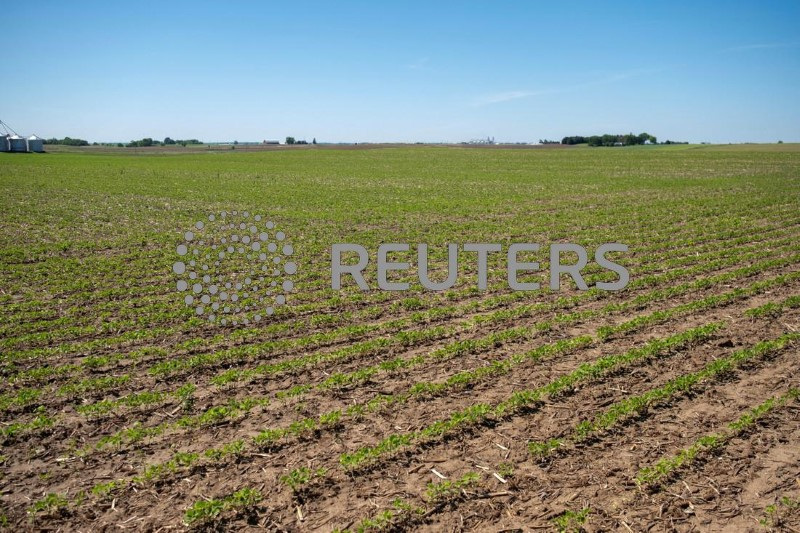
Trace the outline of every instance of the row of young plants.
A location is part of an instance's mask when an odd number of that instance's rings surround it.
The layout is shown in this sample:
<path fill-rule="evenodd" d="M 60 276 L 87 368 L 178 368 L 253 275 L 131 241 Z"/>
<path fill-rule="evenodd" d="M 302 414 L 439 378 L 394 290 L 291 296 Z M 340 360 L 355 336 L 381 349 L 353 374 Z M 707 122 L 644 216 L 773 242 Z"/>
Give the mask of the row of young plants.
<path fill-rule="evenodd" d="M 255 400 L 242 402 L 231 400 L 225 404 L 212 407 L 198 415 L 182 417 L 177 423 L 163 423 L 153 427 L 143 427 L 139 424 L 100 439 L 97 446 L 102 448 L 108 445 L 120 446 L 123 442 L 134 443 L 148 437 L 158 435 L 171 428 L 194 428 L 227 421 L 246 414 L 255 406 L 268 404 L 266 397 Z M 373 411 L 383 406 L 391 405 L 399 399 L 402 403 L 410 397 L 425 393 L 440 393 L 458 384 L 463 385 L 478 377 L 482 379 L 508 371 L 507 361 L 496 363 L 485 369 L 481 369 L 474 375 L 468 372 L 459 374 L 447 380 L 446 384 L 424 387 L 412 387 L 406 397 L 400 395 L 395 398 L 379 395 L 364 404 L 352 406 L 345 414 L 358 417 L 366 411 Z M 319 427 L 332 427 L 338 425 L 342 414 L 338 411 L 322 414 L 318 420 L 307 419 L 291 424 L 288 428 L 265 430 L 261 436 L 264 442 L 275 442 L 288 436 L 311 432 Z M 134 395 L 123 403 L 142 405 L 161 400 L 161 395 L 143 393 L 139 395 Z M 43 428 L 39 423 L 43 414 L 38 413 L 32 421 L 26 424 L 16 425 L 31 430 Z M 758 291 L 774 286 L 774 284 L 758 282 L 752 289 Z M 728 302 L 727 298 L 703 302 L 703 307 L 709 307 L 710 303 Z M 184 402 L 185 387 L 181 387 L 176 394 Z M 99 411 L 108 408 L 110 404 L 100 404 Z M 787 281 L 777 277 L 778 282 Z M 305 390 L 295 388 L 292 392 Z M 741 293 L 736 290 L 737 296 L 741 297 Z M 88 390 L 84 385 L 83 390 Z M 85 411 L 91 412 L 92 408 Z"/>
<path fill-rule="evenodd" d="M 793 295 L 780 302 L 770 302 L 746 311 L 745 315 L 752 318 L 776 318 L 780 316 L 789 309 L 795 309 L 800 308 L 800 295 Z"/>
<path fill-rule="evenodd" d="M 656 488 L 666 482 L 680 470 L 688 466 L 700 456 L 707 454 L 724 446 L 731 440 L 740 436 L 751 428 L 760 420 L 771 413 L 800 398 L 800 390 L 791 387 L 786 393 L 772 397 L 750 409 L 728 425 L 724 431 L 711 433 L 698 438 L 689 446 L 672 455 L 663 457 L 654 464 L 640 469 L 635 478 L 637 484 L 643 487 Z"/>
<path fill-rule="evenodd" d="M 155 280 L 148 279 L 139 281 L 140 287 L 159 287 L 169 277 L 160 274 L 164 264 L 168 264 L 169 257 L 164 254 L 152 255 L 157 249 L 137 246 L 134 253 L 127 252 L 122 256 L 109 256 L 105 254 L 96 255 L 92 253 L 88 256 L 75 259 L 57 259 L 38 268 L 42 275 L 34 279 L 28 280 L 27 286 L 50 286 L 59 291 L 59 299 L 63 302 L 69 302 L 72 296 L 75 301 L 96 304 L 106 301 L 105 305 L 113 304 L 110 300 L 118 300 L 128 295 L 123 287 L 116 288 L 116 292 L 107 293 L 106 290 L 113 290 L 119 281 L 120 265 L 124 265 L 129 271 L 158 273 Z M 40 314 L 42 310 L 29 305 L 18 304 L 10 307 L 9 312 L 16 312 L 21 309 L 29 308 Z M 25 280 L 25 269 L 12 272 L 16 279 Z M 70 284 L 77 288 L 84 287 L 91 290 L 71 294 Z M 631 219 L 620 219 L 622 227 L 632 226 Z M 108 289 L 96 289 L 95 287 L 106 280 Z M 93 292 L 102 292 L 98 302 L 93 301 Z M 85 275 L 87 269 L 92 272 L 91 283 Z M 8 265 L 13 270 L 16 265 Z M 86 265 L 87 259 L 92 264 Z M 7 335 L 9 331 L 2 331 Z M 21 317 L 29 319 L 33 317 Z"/>
<path fill-rule="evenodd" d="M 243 488 L 227 496 L 217 499 L 206 499 L 198 501 L 193 504 L 185 511 L 184 520 L 187 525 L 198 526 L 207 525 L 219 516 L 221 513 L 233 510 L 239 513 L 246 511 L 261 502 L 263 498 L 259 491 L 251 488 Z"/>
<path fill-rule="evenodd" d="M 39 402 L 48 393 L 55 393 L 56 396 L 69 399 L 75 399 L 79 396 L 98 393 L 116 388 L 129 382 L 131 378 L 130 375 L 125 374 L 118 376 L 104 376 L 92 378 L 87 378 L 61 386 L 54 390 L 48 390 L 41 388 L 24 388 L 0 395 L 0 412 L 15 409 L 24 409 Z"/>
<path fill-rule="evenodd" d="M 455 329 L 446 330 L 434 328 L 419 334 L 402 330 L 393 337 L 375 339 L 351 345 L 332 353 L 316 353 L 276 363 L 267 363 L 251 369 L 231 369 L 211 378 L 211 384 L 224 385 L 237 381 L 245 381 L 259 375 L 273 375 L 332 361 L 340 362 L 356 355 L 372 354 L 392 346 L 412 346 L 422 339 L 432 340 L 457 333 Z M 457 327 L 459 331 L 468 330 L 487 322 L 495 323 L 528 317 L 538 312 L 550 311 L 577 306 L 580 302 L 595 299 L 600 295 L 598 291 L 590 291 L 575 297 L 561 297 L 553 303 L 527 304 L 510 309 L 505 308 L 483 315 L 476 315 Z M 787 264 L 792 259 L 776 259 L 703 280 L 673 286 L 668 291 L 647 293 L 637 297 L 629 304 L 624 302 L 610 306 L 605 311 L 621 311 L 660 299 L 671 298 L 697 288 L 705 288 L 717 283 L 728 281 L 757 272 L 759 268 L 764 269 Z M 223 352 L 196 356 L 187 360 L 176 360 L 165 362 L 150 368 L 150 372 L 160 376 L 169 369 L 181 368 L 186 369 L 216 363 L 221 360 L 228 363 L 237 361 L 237 354 Z M 725 261 L 712 262 L 706 267 L 719 268 L 745 260 L 754 260 L 770 253 L 762 250 L 732 257 Z M 650 277 L 639 287 L 662 281 L 657 277 Z M 702 268 L 698 265 L 689 269 L 689 275 L 696 275 Z M 792 249 L 792 242 L 785 244 L 786 249 Z M 546 326 L 536 325 L 535 330 L 540 330 Z"/>
<path fill-rule="evenodd" d="M 377 445 L 365 446 L 340 456 L 340 464 L 348 471 L 355 471 L 376 463 L 413 444 L 441 438 L 455 430 L 480 424 L 490 419 L 506 419 L 524 410 L 529 410 L 542 403 L 545 398 L 551 398 L 570 390 L 580 383 L 595 380 L 633 364 L 639 364 L 650 359 L 663 356 L 706 340 L 723 327 L 723 323 L 712 323 L 664 338 L 652 340 L 642 346 L 620 354 L 605 356 L 591 362 L 582 363 L 578 368 L 543 385 L 533 389 L 518 390 L 496 404 L 477 403 L 453 413 L 448 417 L 440 420 L 418 431 L 393 434 L 383 439 Z"/>
<path fill-rule="evenodd" d="M 166 422 L 150 427 L 145 427 L 140 424 L 135 424 L 122 431 L 101 437 L 95 446 L 84 449 L 80 454 L 85 456 L 86 450 L 101 449 L 112 446 L 120 447 L 124 442 L 138 442 L 146 438 L 158 435 L 170 428 L 181 429 L 204 427 L 232 420 L 268 403 L 266 399 L 246 397 L 240 400 L 230 399 L 223 404 L 214 406 L 194 415 L 183 415 L 174 421 Z M 107 412 L 118 406 L 119 401 L 130 407 L 136 407 L 164 401 L 167 393 L 151 392 L 128 395 L 118 400 L 78 406 L 77 410 L 83 414 L 91 414 Z M 35 410 L 36 416 L 29 423 L 14 423 L 3 429 L 1 434 L 7 438 L 16 437 L 35 430 L 52 429 L 58 420 L 47 416 L 43 405 Z M 169 397 L 174 398 L 184 413 L 193 410 L 195 386 L 189 383 L 170 393 Z"/>
<path fill-rule="evenodd" d="M 22 372 L 27 368 L 24 363 L 34 363 L 36 369 L 47 363 L 48 359 L 66 357 L 77 359 L 82 357 L 86 359 L 93 357 L 105 357 L 105 355 L 95 356 L 99 352 L 121 351 L 122 348 L 131 347 L 135 350 L 154 349 L 155 345 L 140 347 L 136 346 L 136 342 L 142 342 L 166 336 L 171 329 L 162 327 L 149 330 L 130 331 L 115 335 L 76 342 L 61 343 L 56 345 L 19 350 L 7 350 L 1 354 L 3 361 L 2 373 L 12 379 L 14 375 Z M 107 357 L 121 358 L 127 356 L 120 353 L 118 357 L 116 354 Z M 101 365 L 109 364 L 117 359 L 110 359 Z"/>
<path fill-rule="evenodd" d="M 42 367 L 21 372 L 20 378 L 24 379 L 31 377 L 43 379 L 55 375 L 63 375 L 80 368 L 74 364 L 68 364 L 61 367 Z M 103 357 L 92 356 L 87 358 L 82 365 L 92 368 L 96 368 L 100 364 L 104 362 L 110 362 L 121 358 L 118 356 L 111 357 L 107 356 Z M 425 321 L 429 318 L 416 312 L 412 318 L 417 322 Z M 163 353 L 163 349 L 158 348 L 154 348 L 156 353 Z M 396 324 L 395 327 L 402 326 L 402 324 Z"/>
<path fill-rule="evenodd" d="M 699 370 L 683 374 L 658 387 L 641 394 L 628 397 L 613 404 L 591 419 L 580 422 L 564 438 L 555 438 L 544 441 L 530 441 L 527 447 L 534 458 L 541 459 L 570 444 L 581 442 L 594 438 L 636 415 L 640 415 L 655 405 L 662 405 L 676 397 L 687 393 L 701 383 L 715 379 L 724 374 L 735 370 L 746 362 L 763 358 L 767 355 L 777 353 L 800 339 L 800 333 L 787 333 L 775 339 L 760 342 L 749 348 L 739 350 L 727 356 L 713 360 Z"/>
<path fill-rule="evenodd" d="M 421 395 L 434 396 L 448 391 L 507 373 L 522 361 L 541 358 L 551 345 L 546 345 L 521 355 L 517 355 L 494 361 L 490 365 L 471 371 L 460 372 L 440 383 L 424 383 L 412 384 L 405 392 L 391 395 L 379 394 L 368 401 L 350 406 L 344 413 L 336 410 L 321 414 L 318 418 L 307 418 L 283 428 L 264 430 L 262 437 L 265 443 L 275 443 L 288 437 L 338 425 L 343 414 L 349 417 L 360 417 L 365 413 L 387 408 Z M 280 394 L 279 397 L 299 396 L 312 390 L 349 385 L 358 382 L 362 382 L 378 372 L 395 372 L 432 361 L 439 361 L 482 351 L 515 338 L 524 337 L 528 332 L 523 328 L 512 328 L 509 332 L 497 332 L 477 340 L 457 342 L 435 351 L 405 359 L 397 358 L 347 374 L 334 375 L 316 385 L 296 385 Z M 716 296 L 703 299 L 691 306 L 692 310 L 705 310 L 788 283 L 800 276 L 796 274 L 778 277 L 754 283 L 744 289 L 738 289 Z M 153 428 L 144 428 L 137 424 L 132 427 L 101 438 L 98 445 L 101 449 L 109 442 L 118 446 L 123 442 L 134 444 L 143 438 L 162 434 L 165 430 L 198 427 L 192 424 L 164 422 Z M 583 336 L 562 341 L 555 345 L 557 354 L 564 348 L 571 350 L 586 346 L 592 341 L 590 337 Z M 233 419 L 250 411 L 240 409 L 227 411 Z M 638 329 L 655 321 L 633 319 Z M 206 418 L 204 413 L 190 418 L 220 422 L 219 417 Z M 205 412 L 219 412 L 223 406 L 211 407 Z M 264 405 L 270 400 L 266 397 L 259 397 L 259 405 Z M 658 312 L 659 321 L 664 321 L 670 317 Z M 675 308 L 685 311 L 685 305 Z M 629 326 L 625 330 L 629 332 L 635 327 Z M 539 324 L 538 329 L 545 329 Z"/>
<path fill-rule="evenodd" d="M 476 353 L 518 338 L 526 338 L 531 332 L 548 329 L 553 323 L 568 322 L 566 316 L 560 316 L 553 322 L 546 322 L 535 325 L 532 330 L 517 328 L 494 333 L 479 339 L 467 341 L 460 341 L 434 351 L 408 358 L 397 358 L 347 374 L 336 374 L 316 385 L 296 385 L 282 393 L 278 393 L 279 397 L 300 396 L 315 388 L 322 389 L 362 382 L 378 372 L 393 372 L 424 364 L 430 361 L 444 360 L 470 353 Z M 440 393 L 460 383 L 464 385 L 469 382 L 474 383 L 476 376 L 467 370 L 448 379 L 444 385 L 429 384 L 421 387 L 412 386 L 409 390 L 410 395 L 379 395 L 368 402 L 351 406 L 346 413 L 358 416 L 366 410 L 373 411 L 380 405 L 391 405 L 397 401 L 404 402 L 410 397 L 424 392 L 429 395 L 435 392 Z M 266 434 L 277 440 L 297 433 L 298 426 L 305 431 L 313 429 L 319 425 L 326 426 L 321 420 L 332 416 L 338 422 L 339 416 L 333 411 L 320 417 L 320 420 L 306 419 L 287 428 L 267 430 Z M 119 444 L 121 436 L 141 438 L 161 434 L 173 424 L 164 423 L 147 431 L 139 425 L 103 438 Z M 483 379 L 506 372 L 518 362 L 511 358 L 495 362 L 491 365 L 477 370 L 476 375 Z M 779 277 L 769 282 L 757 282 L 749 287 L 745 294 L 755 293 L 765 290 L 770 287 L 786 283 L 795 278 L 786 279 Z M 730 303 L 730 299 L 724 296 L 701 300 L 695 309 L 707 309 L 723 303 Z M 730 294 L 743 297 L 740 290 L 733 290 Z M 649 322 L 634 319 L 640 327 Z M 243 411 L 231 411 L 232 415 L 239 416 Z M 583 318 L 582 314 L 571 313 L 571 317 L 579 317 Z M 577 338 L 576 342 L 581 343 L 585 342 L 585 338 Z M 267 402 L 269 398 L 263 397 L 259 401 Z M 103 408 L 112 406 L 105 402 Z M 620 310 L 615 304 L 611 309 Z M 663 318 L 662 314 L 657 315 L 664 320 L 669 317 Z M 635 328 L 628 326 L 628 331 Z M 159 401 L 160 397 L 152 399 Z"/>
<path fill-rule="evenodd" d="M 163 323 L 163 316 L 159 316 L 159 320 L 156 322 L 160 323 Z M 114 325 L 110 325 L 112 326 L 108 326 L 112 329 L 116 328 L 115 327 Z M 12 340 L 10 339 L 5 339 L 4 342 Z M 84 307 L 85 309 L 85 305 L 84 303 Z M 137 316 L 139 316 L 138 314 Z M 85 333 L 84 331 L 83 333 Z"/>
<path fill-rule="evenodd" d="M 651 467 L 642 468 L 635 479 L 640 486 L 652 486 L 667 479 L 679 469 L 688 465 L 701 453 L 705 453 L 725 445 L 728 441 L 746 431 L 763 417 L 800 397 L 800 390 L 790 388 L 789 391 L 779 396 L 771 398 L 751 409 L 729 425 L 726 432 L 710 434 L 697 439 L 692 445 L 673 456 L 665 457 Z M 620 421 L 622 417 L 628 417 L 644 408 L 633 409 L 642 402 L 632 399 L 628 402 L 621 402 L 611 407 L 601 416 L 603 423 L 597 425 L 585 424 L 577 426 L 575 430 L 575 440 L 582 440 L 588 437 L 587 430 L 591 427 L 596 430 L 601 426 L 605 429 Z M 738 365 L 751 358 L 761 357 L 782 349 L 789 343 L 800 339 L 800 335 L 789 335 L 780 337 L 773 341 L 766 341 L 731 357 Z M 354 531 L 379 531 L 384 528 L 402 523 L 411 518 L 404 513 L 389 509 L 359 523 Z M 585 522 L 590 512 L 588 507 L 577 512 L 567 511 L 552 520 L 558 531 L 578 530 Z M 564 444 L 563 440 L 554 439 L 546 442 L 531 442 L 528 448 L 535 457 L 539 458 Z M 722 363 L 709 371 L 706 377 L 712 377 L 714 371 L 723 372 L 731 369 L 730 365 Z M 675 384 L 681 383 L 686 387 L 686 380 L 676 379 Z"/>
<path fill-rule="evenodd" d="M 486 404 L 475 404 L 425 428 L 421 431 L 389 436 L 376 446 L 362 448 L 350 454 L 343 454 L 339 462 L 349 471 L 354 471 L 389 455 L 402 447 L 440 437 L 456 429 L 480 423 L 491 417 L 506 418 L 523 409 L 532 407 L 547 397 L 563 393 L 581 382 L 597 379 L 611 372 L 632 364 L 637 364 L 653 357 L 661 357 L 709 339 L 725 325 L 718 323 L 713 323 L 660 339 L 655 339 L 642 346 L 617 355 L 605 356 L 592 363 L 584 363 L 574 371 L 536 389 L 514 392 L 505 400 L 493 406 Z M 139 475 L 96 485 L 90 492 L 97 496 L 108 497 L 112 492 L 121 490 L 128 486 L 150 482 L 175 474 L 179 469 L 193 467 L 202 459 L 214 463 L 231 456 L 237 456 L 271 446 L 272 439 L 262 433 L 247 441 L 241 439 L 201 452 L 177 452 L 166 462 L 147 465 Z M 327 416 L 324 423 L 334 427 L 339 421 L 336 416 Z M 299 422 L 294 431 L 300 433 L 310 430 Z"/>
<path fill-rule="evenodd" d="M 359 521 L 353 528 L 333 529 L 337 533 L 375 533 L 405 529 L 421 523 L 436 511 L 452 504 L 489 494 L 487 490 L 475 490 L 481 481 L 480 476 L 477 472 L 469 472 L 452 481 L 428 482 L 425 494 L 426 507 L 416 506 L 401 498 L 395 498 L 386 509 Z M 554 529 L 561 533 L 582 531 L 582 527 L 590 517 L 591 510 L 588 506 L 577 510 L 566 510 L 550 520 Z"/>
<path fill-rule="evenodd" d="M 391 503 L 390 507 L 370 517 L 362 519 L 354 526 L 342 529 L 338 528 L 333 529 L 333 533 L 375 533 L 398 530 L 404 530 L 419 522 L 426 514 L 426 510 L 421 507 L 410 504 L 407 500 L 400 498 L 395 498 Z"/>

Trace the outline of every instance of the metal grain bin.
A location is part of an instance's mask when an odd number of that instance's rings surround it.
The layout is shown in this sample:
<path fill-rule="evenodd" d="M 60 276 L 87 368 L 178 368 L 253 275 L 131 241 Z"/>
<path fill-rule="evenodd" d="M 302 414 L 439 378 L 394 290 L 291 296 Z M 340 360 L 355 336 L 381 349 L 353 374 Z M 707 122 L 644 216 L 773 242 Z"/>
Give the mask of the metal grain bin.
<path fill-rule="evenodd" d="M 14 152 L 28 152 L 27 144 L 27 140 L 17 135 L 12 135 L 8 137 L 9 145 L 9 151 Z"/>
<path fill-rule="evenodd" d="M 43 139 L 35 135 L 31 135 L 27 140 L 28 151 L 33 152 L 44 152 L 43 143 Z"/>

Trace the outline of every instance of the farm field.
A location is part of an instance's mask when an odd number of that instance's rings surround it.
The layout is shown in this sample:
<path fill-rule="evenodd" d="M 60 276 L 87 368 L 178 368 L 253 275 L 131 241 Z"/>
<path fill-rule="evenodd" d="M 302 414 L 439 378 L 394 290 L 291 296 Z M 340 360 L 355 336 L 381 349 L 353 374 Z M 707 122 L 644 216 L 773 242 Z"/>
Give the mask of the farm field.
<path fill-rule="evenodd" d="M 800 531 L 800 144 L 512 150 L 432 146 L 176 153 L 63 151 L 47 154 L 0 154 L 0 374 L 0 525 L 8 528 L 82 530 L 219 528 L 306 531 L 472 530 L 635 531 Z M 236 210 L 268 215 L 291 241 L 298 270 L 287 304 L 257 323 L 237 327 L 211 324 L 184 304 L 172 268 L 185 231 L 209 215 Z M 409 292 L 378 291 L 374 258 L 379 243 L 429 243 L 433 276 L 446 277 L 446 243 L 541 243 L 542 272 L 529 276 L 546 288 L 525 292 L 508 289 L 504 253 L 489 254 L 488 291 L 476 289 L 476 262 L 461 254 L 456 286 L 440 293 L 421 289 L 415 268 L 397 278 L 412 282 Z M 561 292 L 547 289 L 547 244 L 575 242 L 591 252 L 605 242 L 627 243 L 630 251 L 613 256 L 631 273 L 630 284 L 620 292 L 580 291 L 565 275 Z M 330 289 L 330 246 L 342 242 L 359 243 L 370 251 L 369 292 L 348 281 L 341 291 Z M 591 262 L 584 271 L 589 286 L 616 278 Z"/>

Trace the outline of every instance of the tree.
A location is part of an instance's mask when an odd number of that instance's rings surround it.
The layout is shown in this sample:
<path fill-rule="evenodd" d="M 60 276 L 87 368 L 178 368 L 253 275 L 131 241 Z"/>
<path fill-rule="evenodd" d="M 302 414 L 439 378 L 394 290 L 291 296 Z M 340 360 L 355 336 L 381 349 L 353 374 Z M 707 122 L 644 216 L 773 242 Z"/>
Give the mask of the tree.
<path fill-rule="evenodd" d="M 238 140 L 234 140 L 233 143 L 234 145 L 238 145 L 239 144 Z"/>
<path fill-rule="evenodd" d="M 88 141 L 82 139 L 76 138 L 65 137 L 62 139 L 52 138 L 44 140 L 43 144 L 57 145 L 80 146 L 87 146 L 89 145 Z"/>
<path fill-rule="evenodd" d="M 577 136 L 564 137 L 561 142 L 564 144 L 577 144 L 586 143 L 590 146 L 623 146 L 642 145 L 648 142 L 655 144 L 657 143 L 656 137 L 644 132 L 637 135 L 632 133 L 624 134 L 611 134 L 595 135 L 587 137 Z"/>
<path fill-rule="evenodd" d="M 644 143 L 649 142 L 653 144 L 654 144 L 658 143 L 656 137 L 644 132 L 636 136 L 636 144 L 646 144 Z"/>
<path fill-rule="evenodd" d="M 169 137 L 166 137 L 163 142 L 164 145 L 172 145 L 176 144 L 176 141 L 175 141 Z"/>
<path fill-rule="evenodd" d="M 285 140 L 285 144 L 289 145 L 293 145 L 296 142 L 294 137 L 288 136 L 287 136 Z"/>
<path fill-rule="evenodd" d="M 314 145 L 318 144 L 317 143 L 315 136 L 312 140 L 312 144 Z"/>

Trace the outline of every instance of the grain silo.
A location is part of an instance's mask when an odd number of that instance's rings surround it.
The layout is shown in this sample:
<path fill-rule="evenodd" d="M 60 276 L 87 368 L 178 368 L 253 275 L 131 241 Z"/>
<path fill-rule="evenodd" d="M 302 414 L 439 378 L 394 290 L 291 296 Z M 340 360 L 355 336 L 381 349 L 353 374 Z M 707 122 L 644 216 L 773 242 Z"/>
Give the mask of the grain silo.
<path fill-rule="evenodd" d="M 6 152 L 9 150 L 8 135 L 6 134 L 0 134 L 0 152 Z"/>
<path fill-rule="evenodd" d="M 9 151 L 14 152 L 27 152 L 27 140 L 15 134 L 8 137 L 9 143 Z"/>
<path fill-rule="evenodd" d="M 33 152 L 44 152 L 43 145 L 43 139 L 35 135 L 31 135 L 27 140 L 27 145 L 28 151 Z"/>

